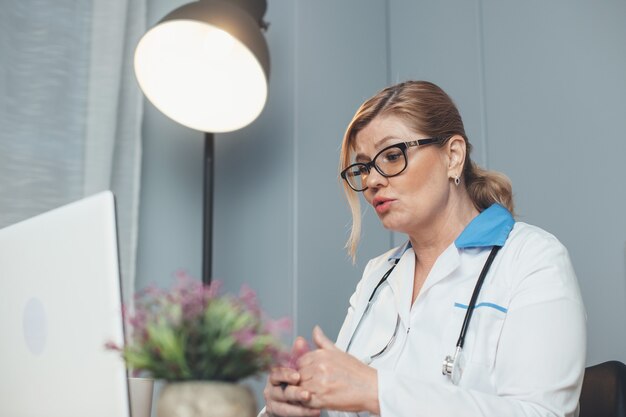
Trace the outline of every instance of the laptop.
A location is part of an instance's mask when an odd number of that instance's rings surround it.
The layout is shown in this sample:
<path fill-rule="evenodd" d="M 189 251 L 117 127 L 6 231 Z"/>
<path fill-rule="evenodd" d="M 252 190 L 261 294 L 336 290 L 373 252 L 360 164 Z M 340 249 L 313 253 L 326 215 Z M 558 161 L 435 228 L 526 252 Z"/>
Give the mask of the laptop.
<path fill-rule="evenodd" d="M 0 416 L 21 417 L 129 417 L 129 401 L 125 365 L 118 352 L 106 350 L 104 346 L 109 341 L 121 345 L 124 340 L 114 198 L 112 192 L 103 192 L 0 230 Z"/>

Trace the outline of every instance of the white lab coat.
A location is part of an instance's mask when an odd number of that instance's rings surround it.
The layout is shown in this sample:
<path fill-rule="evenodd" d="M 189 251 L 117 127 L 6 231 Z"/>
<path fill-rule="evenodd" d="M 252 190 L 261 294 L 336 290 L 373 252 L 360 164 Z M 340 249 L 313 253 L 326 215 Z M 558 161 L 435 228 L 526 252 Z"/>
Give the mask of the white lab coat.
<path fill-rule="evenodd" d="M 400 322 L 396 337 L 385 353 L 370 363 L 378 372 L 378 388 L 381 417 L 487 416 L 494 417 L 535 416 L 576 416 L 585 363 L 586 335 L 584 309 L 577 281 L 566 249 L 554 236 L 536 227 L 517 222 L 495 260 L 482 286 L 465 341 L 465 366 L 458 387 L 441 373 L 444 356 L 453 354 L 474 285 L 490 251 L 490 247 L 458 249 L 453 242 L 438 258 L 412 307 L 411 302 L 415 255 L 411 248 L 406 250 L 386 283 L 381 286 L 350 347 L 350 353 L 360 359 L 366 359 L 384 347 L 392 337 L 398 313 Z M 388 259 L 395 249 L 370 261 L 350 301 L 348 313 L 337 340 L 337 346 L 344 350 L 375 286 L 392 264 Z M 330 411 L 332 417 L 355 415 L 350 413 Z"/>
<path fill-rule="evenodd" d="M 364 361 L 387 345 L 394 333 L 398 316 L 400 320 L 395 338 L 384 353 L 369 364 L 378 370 L 378 389 L 381 417 L 440 417 L 477 416 L 502 417 L 541 416 L 576 416 L 585 363 L 586 345 L 585 312 L 576 278 L 566 249 L 555 237 L 539 228 L 512 220 L 507 210 L 494 204 L 469 233 L 490 235 L 495 229 L 504 245 L 493 262 L 480 293 L 466 337 L 464 348 L 465 365 L 458 386 L 442 373 L 442 362 L 447 355 L 453 355 L 466 310 L 477 279 L 491 249 L 493 237 L 486 237 L 482 244 L 457 247 L 457 239 L 437 259 L 412 306 L 411 302 L 415 259 L 413 250 L 404 245 L 369 261 L 350 301 L 348 312 L 338 337 L 337 346 L 344 351 L 354 333 L 349 353 Z M 364 317 L 358 331 L 354 332 L 376 285 L 393 263 L 393 256 L 401 258 L 387 281 L 378 289 L 369 312 Z M 349 417 L 357 413 L 329 411 L 330 417 Z M 484 226 L 489 215 L 498 225 Z"/>

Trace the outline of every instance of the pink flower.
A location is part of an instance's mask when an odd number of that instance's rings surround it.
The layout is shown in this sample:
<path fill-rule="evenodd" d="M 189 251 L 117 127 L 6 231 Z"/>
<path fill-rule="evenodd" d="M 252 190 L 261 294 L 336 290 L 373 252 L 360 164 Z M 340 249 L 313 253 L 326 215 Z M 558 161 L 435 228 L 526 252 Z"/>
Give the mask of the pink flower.
<path fill-rule="evenodd" d="M 109 350 L 122 351 L 122 347 L 112 341 L 107 341 L 105 344 L 105 349 Z"/>
<path fill-rule="evenodd" d="M 194 278 L 185 271 L 181 270 L 176 272 L 175 276 L 176 278 L 176 283 L 172 286 L 172 290 L 174 294 L 178 294 L 195 293 L 201 291 L 203 287 L 203 283 L 200 281 Z"/>
<path fill-rule="evenodd" d="M 292 322 L 289 318 L 285 317 L 277 320 L 266 319 L 265 330 L 275 337 L 279 337 L 281 334 L 291 332 Z"/>
<path fill-rule="evenodd" d="M 138 301 L 147 297 L 154 298 L 163 297 L 166 293 L 165 291 L 157 287 L 157 286 L 153 284 L 148 286 L 141 291 L 137 293 L 134 297 L 136 301 Z"/>
<path fill-rule="evenodd" d="M 131 308 L 124 307 L 123 314 L 130 335 L 126 347 L 110 342 L 106 344 L 107 349 L 117 350 L 122 353 L 130 369 L 153 374 L 159 378 L 170 379 L 208 377 L 204 372 L 209 372 L 211 378 L 242 378 L 266 369 L 279 361 L 288 361 L 292 357 L 282 350 L 278 335 L 291 329 L 292 323 L 288 318 L 272 321 L 261 310 L 256 293 L 247 285 L 242 286 L 238 298 L 228 294 L 221 296 L 222 282 L 215 280 L 208 286 L 190 276 L 185 270 L 176 272 L 174 281 L 169 289 L 163 290 L 153 285 L 138 293 Z M 188 357 L 191 374 L 169 355 L 174 347 L 178 351 L 194 353 Z M 212 354 L 212 347 L 216 343 L 234 343 L 237 349 L 225 357 Z M 216 360 L 223 361 L 236 370 L 235 374 L 225 374 L 217 368 L 196 369 Z M 218 333 L 204 331 L 205 326 L 224 328 Z M 250 359 L 251 363 L 241 363 L 241 351 Z M 204 356 L 198 360 L 196 352 L 208 352 L 210 361 Z M 170 343 L 162 343 L 166 334 Z"/>
<path fill-rule="evenodd" d="M 256 332 L 253 330 L 248 328 L 244 329 L 234 332 L 233 335 L 234 339 L 244 348 L 248 348 L 253 346 L 256 336 Z"/>
<path fill-rule="evenodd" d="M 205 300 L 209 300 L 215 298 L 220 294 L 223 284 L 221 281 L 217 280 L 212 280 L 209 286 L 205 286 L 204 289 L 204 296 Z"/>
<path fill-rule="evenodd" d="M 278 351 L 274 357 L 274 361 L 278 366 L 283 367 L 294 369 L 297 369 L 297 366 L 295 365 L 295 361 L 292 354 L 290 352 L 282 351 Z"/>
<path fill-rule="evenodd" d="M 248 285 L 244 284 L 241 286 L 239 298 L 251 314 L 252 313 L 256 317 L 260 317 L 261 311 L 258 302 L 256 294 Z"/>
<path fill-rule="evenodd" d="M 143 329 L 145 326 L 147 321 L 148 315 L 144 310 L 138 307 L 133 314 L 129 314 L 127 318 L 128 323 L 135 329 Z"/>

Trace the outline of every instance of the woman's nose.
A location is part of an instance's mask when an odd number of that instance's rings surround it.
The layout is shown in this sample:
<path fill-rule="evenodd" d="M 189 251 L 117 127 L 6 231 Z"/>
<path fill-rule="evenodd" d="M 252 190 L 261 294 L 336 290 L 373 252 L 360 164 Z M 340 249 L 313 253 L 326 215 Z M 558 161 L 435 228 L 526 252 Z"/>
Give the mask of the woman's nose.
<path fill-rule="evenodd" d="M 365 185 L 369 188 L 378 188 L 387 184 L 389 180 L 385 176 L 381 175 L 373 166 L 370 170 L 368 175 L 366 179 Z"/>

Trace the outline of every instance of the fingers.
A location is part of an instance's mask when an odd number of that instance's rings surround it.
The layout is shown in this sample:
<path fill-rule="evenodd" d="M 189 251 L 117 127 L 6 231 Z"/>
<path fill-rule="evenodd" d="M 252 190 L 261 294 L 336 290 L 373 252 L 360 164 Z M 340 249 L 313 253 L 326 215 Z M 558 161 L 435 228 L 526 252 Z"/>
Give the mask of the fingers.
<path fill-rule="evenodd" d="M 270 372 L 264 393 L 266 401 L 295 402 L 308 401 L 310 398 L 310 393 L 296 385 L 300 382 L 300 374 L 289 368 L 275 368 Z"/>
<path fill-rule="evenodd" d="M 309 392 L 295 385 L 290 385 L 285 381 L 299 381 L 300 377 L 298 373 L 288 368 L 277 368 L 272 370 L 268 379 L 264 392 L 267 410 L 271 415 L 297 417 L 319 417 L 320 411 L 302 405 L 301 403 L 310 401 L 311 395 Z"/>
<path fill-rule="evenodd" d="M 267 402 L 282 402 L 297 403 L 309 401 L 312 395 L 306 390 L 297 386 L 289 385 L 284 388 L 280 386 L 274 386 L 270 384 L 265 388 L 264 395 Z"/>
<path fill-rule="evenodd" d="M 318 348 L 323 349 L 337 350 L 337 348 L 333 342 L 324 334 L 320 327 L 316 325 L 313 330 L 312 334 L 314 343 L 316 344 Z"/>
<path fill-rule="evenodd" d="M 299 358 L 305 354 L 310 350 L 308 344 L 308 343 L 305 339 L 301 337 L 297 337 L 294 341 L 289 360 L 288 364 L 286 366 L 296 369 L 297 367 L 296 363 Z"/>
<path fill-rule="evenodd" d="M 273 368 L 269 375 L 269 381 L 271 385 L 276 386 L 280 386 L 282 382 L 291 385 L 295 385 L 299 383 L 300 377 L 299 373 L 293 369 L 284 367 L 280 367 L 278 368 Z"/>
<path fill-rule="evenodd" d="M 320 396 L 315 395 L 311 395 L 310 400 L 302 403 L 302 405 L 307 407 L 310 409 L 320 410 L 324 408 L 324 404 L 320 402 L 319 397 Z"/>
<path fill-rule="evenodd" d="M 282 394 L 285 401 L 293 403 L 296 402 L 305 402 L 310 400 L 311 396 L 309 392 L 297 386 L 290 385 L 283 389 L 281 388 Z"/>
<path fill-rule="evenodd" d="M 280 416 L 301 417 L 316 417 L 320 415 L 320 410 L 305 407 L 295 404 L 274 402 L 274 403 L 269 404 L 269 402 L 266 406 L 267 411 L 272 415 Z"/>
<path fill-rule="evenodd" d="M 308 342 L 302 337 L 300 336 L 295 339 L 293 346 L 292 351 L 296 359 L 306 353 L 310 350 L 308 344 Z"/>
<path fill-rule="evenodd" d="M 291 352 L 291 357 L 288 364 L 287 363 L 284 367 L 296 369 L 303 363 L 302 359 L 314 353 L 311 349 L 307 341 L 302 337 L 297 337 L 294 341 Z M 329 338 L 328 339 L 319 326 L 315 326 L 313 333 L 313 339 L 316 347 L 320 348 L 320 349 L 340 351 Z M 304 363 L 310 363 L 310 357 L 309 360 L 304 361 Z"/>

